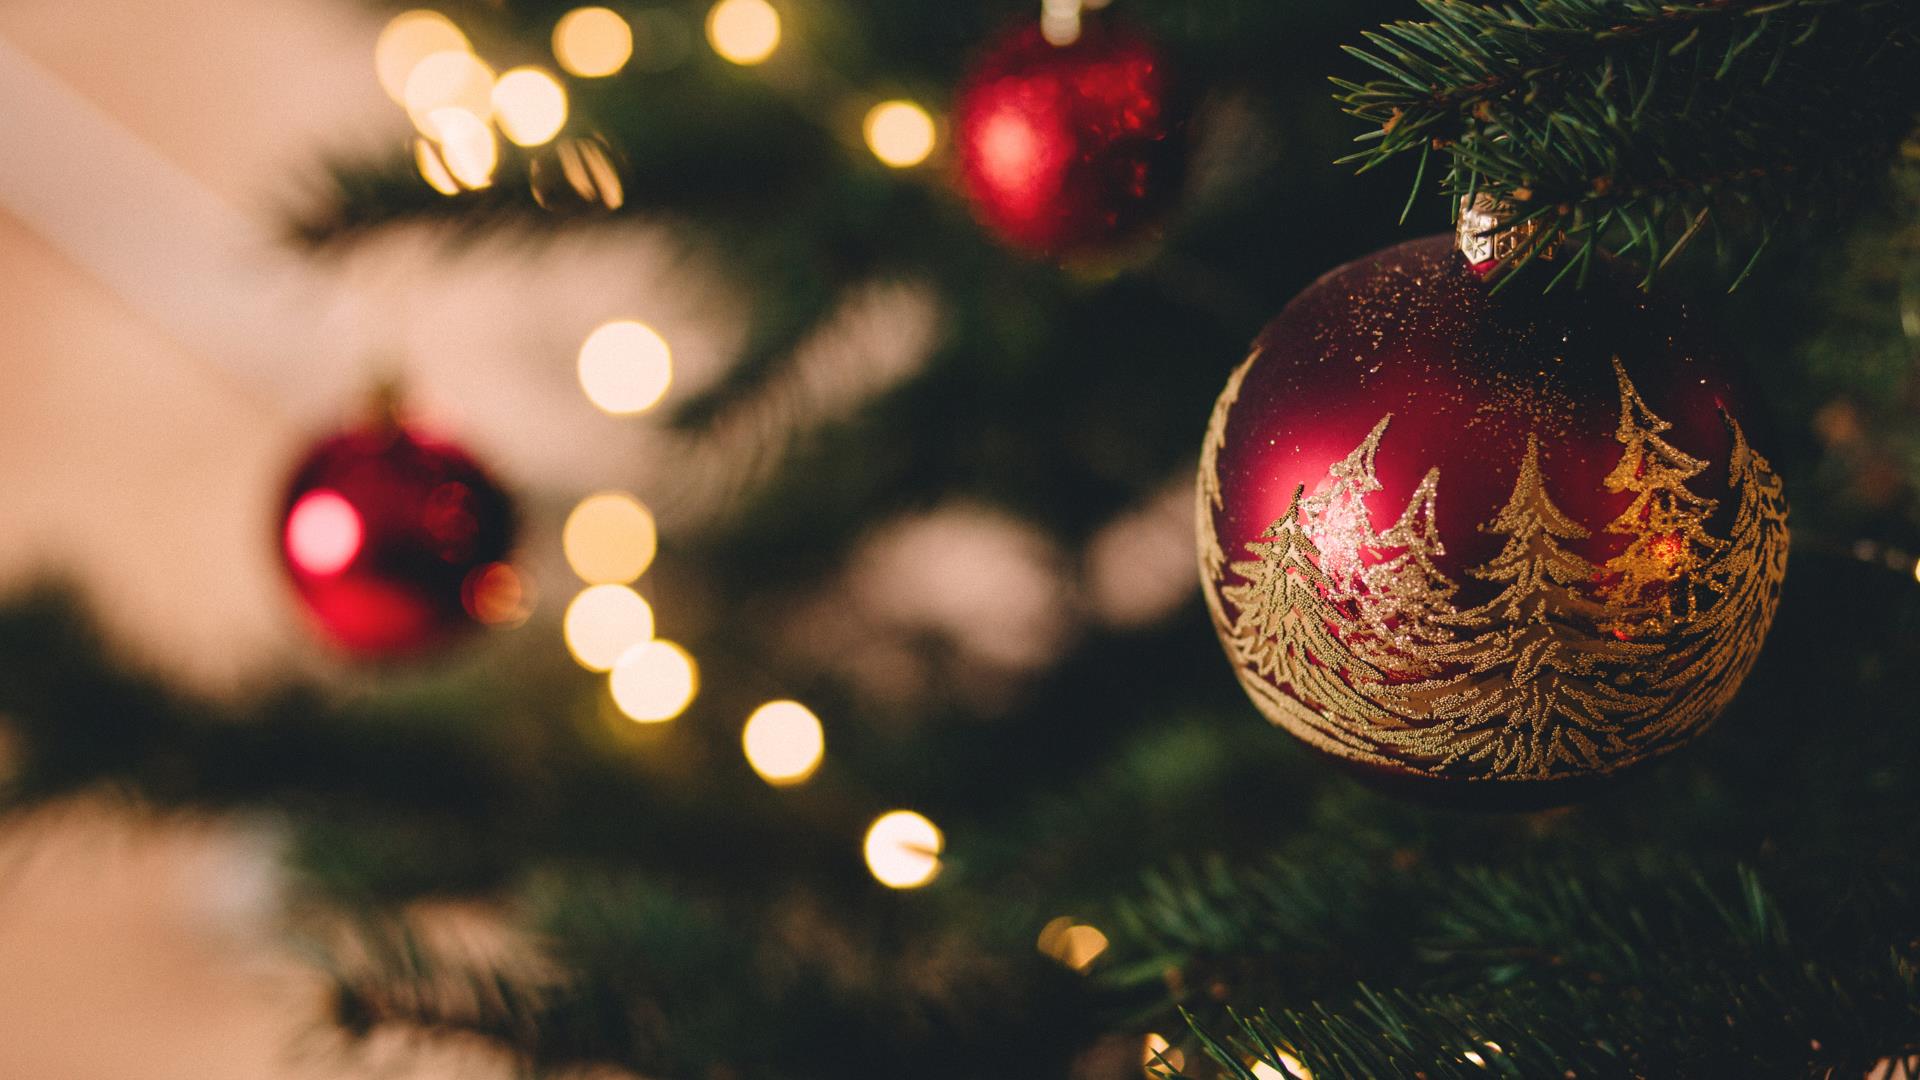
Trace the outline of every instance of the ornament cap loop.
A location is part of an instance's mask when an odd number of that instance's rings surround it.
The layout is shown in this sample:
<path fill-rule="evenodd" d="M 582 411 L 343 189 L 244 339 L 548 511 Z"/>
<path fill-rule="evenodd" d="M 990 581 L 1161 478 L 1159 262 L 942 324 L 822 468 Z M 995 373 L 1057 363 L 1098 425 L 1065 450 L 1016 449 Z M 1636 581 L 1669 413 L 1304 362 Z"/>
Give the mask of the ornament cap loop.
<path fill-rule="evenodd" d="M 1474 269 L 1483 271 L 1508 261 L 1534 244 L 1543 227 L 1539 219 L 1513 223 L 1521 214 L 1517 204 L 1484 191 L 1461 197 L 1457 216 L 1456 247 Z M 1553 258 L 1553 248 L 1550 240 L 1540 254 L 1542 258 Z"/>

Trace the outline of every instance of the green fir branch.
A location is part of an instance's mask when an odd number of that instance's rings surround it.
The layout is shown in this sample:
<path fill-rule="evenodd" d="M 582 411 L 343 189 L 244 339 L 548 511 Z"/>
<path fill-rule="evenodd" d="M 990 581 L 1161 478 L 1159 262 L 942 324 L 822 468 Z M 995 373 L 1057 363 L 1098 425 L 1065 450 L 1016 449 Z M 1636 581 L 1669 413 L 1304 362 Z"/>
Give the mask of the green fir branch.
<path fill-rule="evenodd" d="M 1543 223 L 1515 260 L 1526 260 L 1555 244 L 1571 254 L 1555 283 L 1589 264 L 1597 248 L 1639 260 L 1651 278 L 1698 237 L 1711 236 L 1724 264 L 1750 266 L 1767 239 L 1785 224 L 1835 210 L 1881 180 L 1920 103 L 1919 6 L 1899 0 L 1529 0 L 1499 7 L 1459 0 L 1421 0 L 1429 20 L 1391 22 L 1346 51 L 1378 73 L 1372 81 L 1333 80 L 1345 111 L 1370 125 L 1360 149 L 1341 160 L 1365 171 L 1417 151 L 1420 188 L 1433 150 L 1449 156 L 1438 185 L 1451 204 L 1482 191 L 1512 204 L 1516 218 Z"/>

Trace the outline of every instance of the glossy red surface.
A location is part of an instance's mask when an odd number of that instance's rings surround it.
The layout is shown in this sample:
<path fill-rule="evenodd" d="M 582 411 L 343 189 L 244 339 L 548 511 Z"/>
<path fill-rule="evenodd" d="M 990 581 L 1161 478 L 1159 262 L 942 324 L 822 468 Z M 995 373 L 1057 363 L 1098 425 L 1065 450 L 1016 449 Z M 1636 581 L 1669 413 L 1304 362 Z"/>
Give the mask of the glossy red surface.
<path fill-rule="evenodd" d="M 1179 184 L 1184 166 L 1183 124 L 1163 58 L 1149 40 L 1091 19 L 1078 40 L 1064 47 L 1047 43 L 1036 24 L 1021 28 L 991 44 L 959 90 L 953 117 L 961 186 L 979 219 L 1011 246 L 1052 257 L 1100 252 L 1135 236 L 1163 212 Z"/>
<path fill-rule="evenodd" d="M 1734 466 L 1733 420 L 1763 454 L 1765 426 L 1735 386 L 1735 366 L 1697 316 L 1669 297 L 1641 292 L 1629 267 L 1599 264 L 1584 288 L 1541 293 L 1547 271 L 1536 266 L 1496 294 L 1498 279 L 1472 270 L 1447 236 L 1406 242 L 1331 271 L 1300 294 L 1263 330 L 1211 433 L 1201 482 L 1217 477 L 1217 504 L 1203 487 L 1203 585 L 1230 656 L 1261 712 L 1371 780 L 1398 791 L 1472 805 L 1514 807 L 1562 802 L 1682 743 L 1709 722 L 1743 677 L 1771 619 L 1785 557 L 1784 517 L 1736 522 L 1736 508 L 1771 513 L 1764 491 Z M 1435 623 L 1360 624 L 1349 583 L 1407 550 L 1379 537 L 1431 506 L 1431 566 L 1454 587 Z M 1623 372 L 1645 411 L 1632 410 L 1633 430 L 1658 432 L 1703 509 L 1696 540 L 1660 531 L 1632 491 L 1652 465 L 1633 465 L 1622 440 Z M 1303 522 L 1315 567 L 1285 571 L 1296 585 L 1323 571 L 1321 609 L 1248 589 L 1281 519 Z M 1490 527 L 1517 499 L 1530 440 L 1537 443 L 1540 492 L 1526 503 L 1564 516 L 1551 541 L 1510 549 L 1513 531 Z M 1343 697 L 1334 680 L 1353 688 L 1343 626 L 1358 634 L 1372 690 Z M 1353 476 L 1354 455 L 1379 431 L 1366 480 L 1334 482 L 1336 466 Z M 1718 567 L 1712 588 L 1682 574 L 1708 574 L 1701 554 L 1752 551 Z M 1270 651 L 1310 646 L 1315 633 L 1329 635 L 1303 668 Z M 1514 573 L 1541 575 L 1555 543 L 1568 554 L 1553 578 L 1501 576 L 1499 560 Z M 1631 585 L 1654 605 L 1604 607 Z M 1395 638 L 1407 625 L 1431 627 L 1434 644 Z M 1269 604 L 1248 619 L 1235 606 L 1236 595 Z M 1436 469 L 1431 504 L 1415 493 Z M 1618 612 L 1666 611 L 1633 623 Z M 1720 596 L 1726 606 L 1693 620 Z M 1697 642 L 1720 632 L 1712 651 Z"/>
<path fill-rule="evenodd" d="M 1435 520 L 1447 551 L 1436 564 L 1463 586 L 1462 603 L 1478 603 L 1492 591 L 1467 573 L 1499 552 L 1501 540 L 1479 528 L 1497 514 L 1511 492 L 1530 435 L 1537 435 L 1546 490 L 1557 505 L 1594 534 L 1567 549 L 1597 563 L 1617 555 L 1627 540 L 1603 528 L 1629 504 L 1631 494 L 1608 492 L 1603 481 L 1619 460 L 1619 395 L 1612 361 L 1617 355 L 1645 401 L 1674 428 L 1666 437 L 1678 448 L 1714 463 L 1701 478 L 1701 490 L 1724 490 L 1731 437 L 1719 411 L 1724 406 L 1754 434 L 1758 422 L 1729 379 L 1730 362 L 1700 320 L 1679 303 L 1640 291 L 1627 268 L 1603 265 L 1585 287 L 1542 295 L 1538 284 L 1520 280 L 1496 295 L 1493 280 L 1469 270 L 1447 236 L 1406 242 L 1329 272 L 1294 299 L 1257 339 L 1259 358 L 1247 372 L 1219 460 L 1226 507 L 1215 519 L 1223 547 L 1234 558 L 1284 512 L 1297 484 L 1313 495 L 1335 463 L 1354 450 L 1385 415 L 1392 415 L 1375 460 L 1380 489 L 1363 497 L 1373 522 L 1383 530 L 1401 513 L 1428 468 L 1440 468 Z M 1724 531 L 1733 501 L 1725 498 L 1709 526 Z"/>
<path fill-rule="evenodd" d="M 428 650 L 476 624 L 464 599 L 470 575 L 483 574 L 510 553 L 517 527 L 509 496 L 463 449 L 385 420 L 337 433 L 318 444 L 296 470 L 283 503 L 279 548 L 290 579 L 320 632 L 343 649 L 366 656 L 404 656 Z"/>

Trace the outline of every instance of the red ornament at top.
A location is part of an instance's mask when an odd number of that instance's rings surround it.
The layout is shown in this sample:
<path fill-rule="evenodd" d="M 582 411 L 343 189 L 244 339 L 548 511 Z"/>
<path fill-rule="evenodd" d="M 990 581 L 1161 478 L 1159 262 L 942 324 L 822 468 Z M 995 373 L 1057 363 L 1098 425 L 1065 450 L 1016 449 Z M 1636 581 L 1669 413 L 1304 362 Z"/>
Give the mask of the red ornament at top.
<path fill-rule="evenodd" d="M 295 470 L 283 503 L 279 548 L 289 577 L 322 633 L 348 651 L 368 657 L 413 655 L 438 645 L 480 622 L 495 621 L 517 601 L 518 579 L 506 564 L 517 526 L 508 495 L 466 451 L 384 416 L 321 440 Z"/>
<path fill-rule="evenodd" d="M 1198 514 L 1203 592 L 1239 681 L 1269 720 L 1368 776 L 1442 797 L 1504 806 L 1552 802 L 1689 741 L 1717 717 L 1752 666 L 1777 606 L 1789 542 L 1781 483 L 1749 438 L 1756 426 L 1722 350 L 1684 306 L 1640 291 L 1627 267 L 1602 261 L 1584 288 L 1541 294 L 1545 267 L 1494 292 L 1497 281 L 1439 237 L 1401 244 L 1329 273 L 1300 294 L 1264 331 L 1219 398 L 1201 456 Z"/>
<path fill-rule="evenodd" d="M 1063 258 L 1102 252 L 1136 235 L 1163 212 L 1179 184 L 1185 166 L 1184 126 L 1161 52 L 1146 38 L 1108 23 L 1089 21 L 1071 44 L 1053 45 L 1035 24 L 1014 31 L 992 43 L 960 87 L 954 112 L 955 142 L 962 187 L 978 218 L 1007 244 L 1038 254 Z"/>

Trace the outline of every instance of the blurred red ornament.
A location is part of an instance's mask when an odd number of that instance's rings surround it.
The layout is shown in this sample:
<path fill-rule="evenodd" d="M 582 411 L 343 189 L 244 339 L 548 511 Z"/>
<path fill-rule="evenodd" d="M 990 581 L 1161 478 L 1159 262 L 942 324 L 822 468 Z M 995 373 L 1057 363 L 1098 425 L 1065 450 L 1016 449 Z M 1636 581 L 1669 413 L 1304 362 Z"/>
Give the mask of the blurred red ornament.
<path fill-rule="evenodd" d="M 1635 276 L 1611 262 L 1595 266 L 1586 287 L 1543 294 L 1540 280 L 1514 280 L 1501 292 L 1444 237 L 1401 244 L 1331 272 L 1298 296 L 1265 330 L 1220 397 L 1202 453 L 1198 526 L 1205 598 L 1239 681 L 1269 720 L 1372 778 L 1441 797 L 1490 805 L 1549 804 L 1685 743 L 1716 719 L 1752 666 L 1776 608 L 1789 544 L 1780 481 L 1747 440 L 1753 424 L 1722 351 L 1683 306 L 1637 289 Z"/>
<path fill-rule="evenodd" d="M 424 652 L 478 623 L 514 621 L 501 598 L 508 592 L 519 597 L 518 578 L 506 563 L 517 527 L 510 498 L 467 452 L 384 416 L 325 438 L 303 460 L 291 480 L 282 510 L 281 553 L 292 582 L 321 631 L 344 649 L 368 657 L 398 657 Z"/>
<path fill-rule="evenodd" d="M 992 43 L 961 85 L 954 112 L 955 138 L 962 188 L 984 225 L 1011 246 L 1046 256 L 1071 257 L 1104 252 L 1135 236 L 1160 216 L 1177 190 L 1185 168 L 1184 124 L 1161 52 L 1146 38 L 1104 22 L 1089 21 L 1071 44 L 1051 45 L 1036 24 L 1015 31 Z"/>

